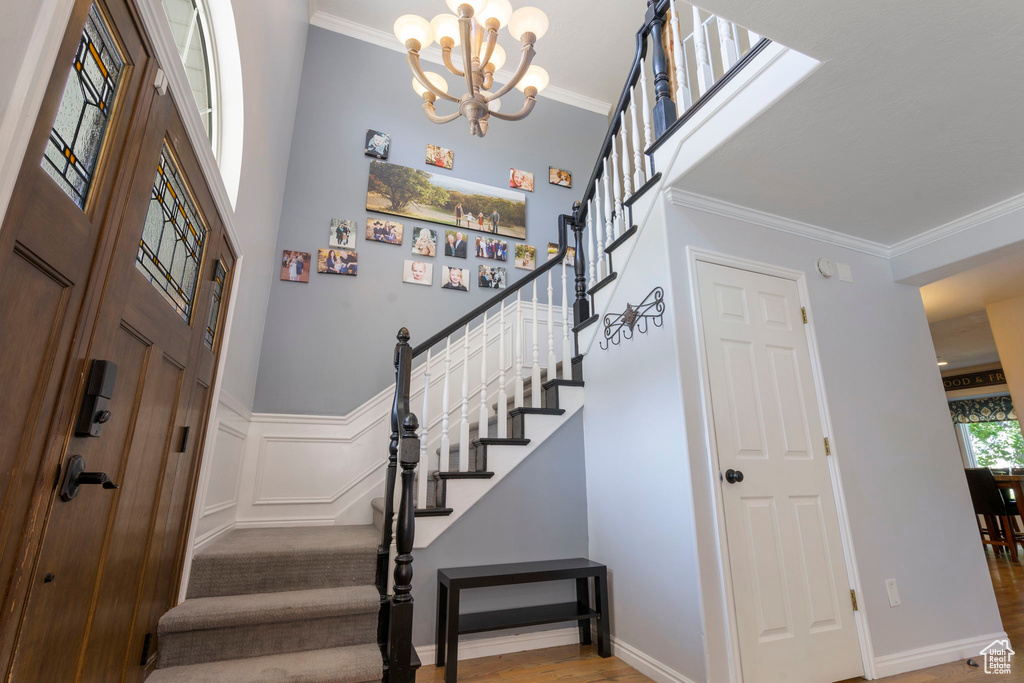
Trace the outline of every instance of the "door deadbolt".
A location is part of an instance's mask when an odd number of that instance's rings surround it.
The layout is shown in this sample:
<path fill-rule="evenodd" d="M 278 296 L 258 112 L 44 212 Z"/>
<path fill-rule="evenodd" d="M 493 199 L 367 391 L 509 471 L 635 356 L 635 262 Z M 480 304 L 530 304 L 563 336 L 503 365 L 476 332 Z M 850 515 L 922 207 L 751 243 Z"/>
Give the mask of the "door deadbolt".
<path fill-rule="evenodd" d="M 85 472 L 85 459 L 79 455 L 74 455 L 68 461 L 67 468 L 60 491 L 60 499 L 67 502 L 73 499 L 78 495 L 80 486 L 85 485 L 99 485 L 106 489 L 119 489 L 118 485 L 112 481 L 106 473 L 100 472 Z"/>

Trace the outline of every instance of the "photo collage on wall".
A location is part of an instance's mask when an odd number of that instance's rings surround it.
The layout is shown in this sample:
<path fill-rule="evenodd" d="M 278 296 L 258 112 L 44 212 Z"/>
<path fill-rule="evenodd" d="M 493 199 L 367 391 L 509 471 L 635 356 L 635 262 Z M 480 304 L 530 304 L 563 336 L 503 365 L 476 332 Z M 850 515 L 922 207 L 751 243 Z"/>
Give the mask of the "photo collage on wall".
<path fill-rule="evenodd" d="M 364 223 L 348 218 L 329 218 L 327 246 L 310 251 L 282 250 L 280 280 L 308 283 L 315 263 L 316 273 L 357 276 L 359 268 L 358 242 L 361 233 L 365 242 L 402 246 L 406 224 L 394 218 L 410 220 L 417 224 L 408 226 L 411 258 L 403 260 L 401 282 L 421 286 L 433 286 L 435 279 L 442 289 L 468 292 L 475 281 L 477 288 L 504 289 L 508 283 L 507 268 L 499 265 L 477 264 L 475 269 L 451 263 L 440 263 L 436 279 L 433 259 L 440 256 L 457 259 L 474 258 L 507 263 L 511 256 L 518 270 L 536 269 L 537 247 L 501 238 L 526 239 L 526 192 L 535 192 L 534 172 L 509 167 L 508 190 L 471 180 L 456 178 L 444 172 L 454 170 L 454 150 L 436 144 L 425 145 L 424 165 L 438 169 L 442 172 L 404 166 L 389 162 L 393 141 L 388 133 L 368 128 L 362 142 L 364 155 L 370 158 L 365 210 L 371 214 Z M 549 170 L 549 184 L 572 188 L 572 173 L 552 166 Z M 557 244 L 548 243 L 548 259 L 557 253 Z M 418 224 L 425 222 L 447 227 L 443 230 Z"/>

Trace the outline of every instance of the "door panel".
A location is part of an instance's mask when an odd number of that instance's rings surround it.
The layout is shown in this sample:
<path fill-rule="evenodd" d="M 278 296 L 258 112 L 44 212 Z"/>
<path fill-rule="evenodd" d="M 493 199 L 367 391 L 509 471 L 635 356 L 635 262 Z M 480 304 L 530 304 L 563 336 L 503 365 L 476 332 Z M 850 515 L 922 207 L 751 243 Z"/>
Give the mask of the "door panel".
<path fill-rule="evenodd" d="M 63 94 L 73 73 L 85 26 L 94 3 L 78 0 L 72 11 L 0 232 L 0 374 L 8 422 L 0 433 L 0 500 L 0 592 L 3 614 L 20 615 L 27 592 L 30 573 L 51 498 L 55 473 L 66 443 L 66 427 L 75 408 L 72 399 L 82 385 L 87 364 L 81 354 L 100 289 L 88 285 L 104 275 L 97 266 L 108 240 L 107 215 L 124 188 L 123 171 L 133 160 L 140 108 L 147 106 L 151 90 L 144 87 L 155 71 L 129 10 L 122 0 L 95 0 L 99 16 L 109 24 L 109 33 L 124 63 L 107 119 L 100 141 L 85 155 L 96 157 L 84 210 L 55 182 L 42 165 Z M 7 666 L 18 631 L 18 619 L 0 619 L 0 660 Z"/>
<path fill-rule="evenodd" d="M 697 269 L 719 470 L 741 470 L 743 480 L 721 481 L 726 537 L 743 676 L 746 683 L 818 683 L 847 679 L 861 674 L 862 667 L 829 467 L 825 458 L 823 435 L 807 340 L 801 321 L 799 294 L 795 282 L 699 261 Z"/>
<path fill-rule="evenodd" d="M 15 240 L 0 274 L 0 320 L 13 323 L 0 328 L 0 341 L 13 351 L 32 341 L 24 356 L 3 355 L 20 363 L 5 374 L 26 390 L 14 398 L 37 395 L 38 413 L 54 416 L 43 425 L 27 424 L 49 444 L 49 460 L 3 435 L 0 446 L 6 491 L 18 491 L 16 466 L 36 473 L 38 486 L 25 504 L 41 511 L 34 529 L 21 528 L 13 515 L 2 528 L 13 536 L 38 539 L 38 552 L 6 541 L 4 558 L 13 557 L 6 611 L 21 617 L 0 622 L 7 676 L 13 681 L 135 681 L 144 678 L 143 645 L 175 598 L 220 344 L 217 331 L 235 260 L 171 95 L 155 96 L 151 88 L 131 88 L 141 63 L 153 75 L 135 16 L 124 0 L 103 0 L 101 16 L 111 19 L 110 34 L 122 48 L 130 32 L 140 52 L 129 53 L 105 140 L 99 148 L 96 174 L 85 199 L 56 182 L 31 152 L 23 163 L 22 176 L 36 179 L 18 188 L 0 238 L 0 246 L 24 225 L 44 233 L 54 217 L 67 215 L 79 222 L 76 260 L 55 231 L 40 246 L 51 250 L 30 262 L 13 258 L 28 251 Z M 117 364 L 117 377 L 101 436 L 80 438 L 72 430 L 90 360 L 107 360 Z M 89 471 L 105 471 L 120 489 L 82 486 L 76 498 L 65 501 L 57 494 L 70 456 L 82 455 Z M 156 227 L 167 236 L 154 256 L 155 272 L 138 268 L 141 251 Z M 56 104 L 42 111 L 37 129 L 48 134 Z M 49 214 L 24 199 L 44 194 L 54 208 Z M 81 25 L 72 21 L 67 38 L 81 49 Z M 74 369 L 62 386 L 53 369 L 63 364 Z M 67 82 L 68 66 L 57 62 L 53 81 Z M 99 16 L 81 2 L 75 17 Z M 117 117 L 132 111 L 132 126 Z M 78 269 L 57 270 L 54 262 Z M 159 180 L 174 176 L 174 187 Z"/>

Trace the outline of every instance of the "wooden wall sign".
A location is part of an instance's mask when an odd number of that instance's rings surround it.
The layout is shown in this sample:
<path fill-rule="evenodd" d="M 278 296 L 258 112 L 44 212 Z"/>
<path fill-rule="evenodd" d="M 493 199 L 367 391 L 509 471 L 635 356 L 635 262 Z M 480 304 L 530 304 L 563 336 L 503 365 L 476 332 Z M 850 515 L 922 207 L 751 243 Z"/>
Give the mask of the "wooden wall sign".
<path fill-rule="evenodd" d="M 1007 384 L 1002 368 L 995 369 L 966 374 L 944 377 L 943 378 L 944 387 L 946 391 L 952 391 L 967 388 L 971 388 L 989 385 Z"/>

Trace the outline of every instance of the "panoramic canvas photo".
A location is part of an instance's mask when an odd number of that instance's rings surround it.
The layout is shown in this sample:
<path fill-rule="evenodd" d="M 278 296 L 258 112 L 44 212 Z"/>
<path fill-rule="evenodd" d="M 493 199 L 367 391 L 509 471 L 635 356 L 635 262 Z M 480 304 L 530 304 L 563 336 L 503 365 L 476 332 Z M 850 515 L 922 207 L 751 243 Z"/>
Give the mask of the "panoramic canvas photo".
<path fill-rule="evenodd" d="M 520 239 L 526 238 L 526 223 L 525 219 L 526 199 L 523 193 L 439 174 L 375 160 L 371 161 L 366 209 L 371 211 L 422 220 Z"/>

